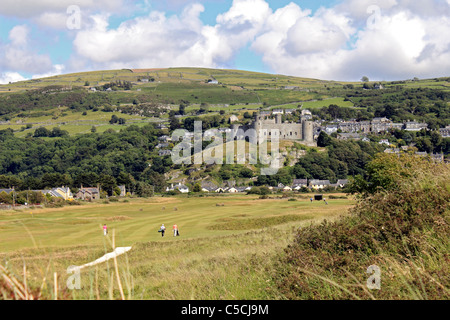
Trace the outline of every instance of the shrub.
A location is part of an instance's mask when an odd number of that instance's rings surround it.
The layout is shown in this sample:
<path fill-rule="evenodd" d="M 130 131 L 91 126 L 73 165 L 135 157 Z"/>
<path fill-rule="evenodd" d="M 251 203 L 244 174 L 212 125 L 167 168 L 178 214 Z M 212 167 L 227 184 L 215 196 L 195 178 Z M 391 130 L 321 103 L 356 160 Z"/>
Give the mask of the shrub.
<path fill-rule="evenodd" d="M 395 299 L 414 299 L 418 298 L 439 299 L 449 299 L 449 292 L 444 288 L 449 286 L 447 275 L 449 271 L 448 256 L 450 239 L 449 216 L 448 206 L 450 197 L 449 168 L 448 164 L 437 164 L 415 156 L 396 157 L 381 155 L 369 164 L 372 175 L 368 182 L 369 188 L 363 190 L 364 194 L 359 200 L 348 216 L 332 223 L 326 221 L 319 225 L 299 229 L 292 244 L 286 249 L 276 270 L 275 280 L 281 293 L 288 299 L 354 299 L 358 298 Z M 367 278 L 366 269 L 372 265 L 377 265 L 382 271 L 383 289 L 375 292 L 367 290 L 365 283 Z"/>

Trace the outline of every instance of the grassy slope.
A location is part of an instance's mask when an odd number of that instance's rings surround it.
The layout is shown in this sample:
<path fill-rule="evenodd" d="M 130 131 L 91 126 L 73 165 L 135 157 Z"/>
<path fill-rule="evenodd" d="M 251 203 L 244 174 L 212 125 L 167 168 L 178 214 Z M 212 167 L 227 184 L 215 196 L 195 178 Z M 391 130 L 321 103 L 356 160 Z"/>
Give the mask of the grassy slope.
<path fill-rule="evenodd" d="M 381 155 L 376 161 L 377 171 L 373 172 L 373 177 L 384 183 L 385 187 L 376 193 L 360 200 L 352 211 L 352 215 L 331 223 L 299 229 L 294 241 L 288 246 L 281 257 L 274 277 L 283 296 L 290 299 L 406 299 L 448 300 L 450 296 L 449 265 L 450 242 L 449 235 L 450 216 L 449 205 L 450 193 L 448 164 L 437 164 L 415 157 L 403 157 L 399 159 L 394 155 Z M 380 269 L 380 290 L 371 290 L 367 288 L 366 281 L 372 273 L 367 274 L 367 268 L 374 265 Z"/>
<path fill-rule="evenodd" d="M 232 195 L 212 198 L 157 198 L 104 205 L 90 205 L 57 209 L 45 209 L 34 211 L 34 218 L 27 212 L 3 213 L 0 219 L 2 260 L 7 259 L 12 270 L 20 270 L 24 260 L 30 272 L 30 285 L 39 286 L 48 267 L 50 272 L 55 271 L 60 275 L 61 290 L 68 276 L 65 271 L 69 265 L 79 265 L 92 261 L 111 250 L 110 243 L 101 235 L 100 224 L 107 223 L 110 229 L 110 239 L 115 228 L 117 246 L 133 246 L 133 250 L 118 259 L 123 281 L 133 278 L 131 298 L 170 299 L 217 299 L 221 298 L 242 299 L 275 298 L 276 294 L 267 288 L 269 279 L 265 268 L 270 266 L 271 258 L 291 241 L 294 227 L 320 221 L 324 218 L 332 220 L 345 212 L 353 203 L 349 200 L 331 200 L 328 207 L 321 202 L 311 203 L 306 198 L 297 201 L 277 200 L 259 200 L 251 196 Z M 95 298 L 97 287 L 101 298 L 108 298 L 112 288 L 107 263 L 82 272 L 84 290 L 72 292 L 76 298 Z M 165 223 L 169 230 L 174 222 L 179 225 L 181 237 L 173 238 L 169 231 L 163 239 L 157 231 L 161 223 Z M 99 285 L 95 286 L 91 281 L 95 274 L 98 269 Z M 298 217 L 296 221 L 282 220 L 286 217 Z M 252 221 L 265 222 L 265 227 Z M 217 208 L 216 203 L 225 204 Z M 176 282 L 177 290 L 173 290 Z M 119 296 L 116 290 L 114 296 Z"/>
<path fill-rule="evenodd" d="M 114 101 L 131 101 L 140 97 L 145 101 L 149 99 L 156 102 L 172 104 L 175 109 L 181 100 L 188 101 L 192 104 L 187 111 L 199 108 L 200 103 L 204 102 L 210 104 L 210 111 L 217 112 L 223 109 L 227 112 L 239 112 L 267 107 L 274 108 L 295 108 L 302 103 L 304 108 L 318 108 L 332 104 L 348 107 L 354 106 L 350 101 L 344 101 L 345 91 L 342 90 L 342 82 L 326 81 L 287 76 L 235 70 L 231 70 L 196 68 L 170 68 L 157 70 L 140 70 L 136 73 L 129 70 L 115 70 L 99 71 L 60 75 L 52 77 L 19 82 L 7 85 L 0 85 L 0 97 L 5 94 L 41 88 L 52 85 L 75 86 L 84 86 L 86 81 L 92 86 L 98 86 L 113 81 L 121 80 L 136 83 L 131 91 L 120 91 L 109 93 Z M 107 125 L 112 114 L 103 115 L 109 119 L 101 119 L 101 113 L 88 112 L 88 116 L 81 116 L 81 112 L 73 113 L 69 110 L 69 115 L 54 119 L 50 116 L 39 118 L 20 119 L 22 123 L 17 123 L 17 119 L 13 119 L 8 123 L 0 125 L 0 129 L 13 128 L 18 136 L 23 136 L 41 126 L 51 128 L 58 126 L 72 134 L 85 133 L 89 131 L 93 124 L 99 126 L 98 131 L 102 132 L 110 128 L 120 130 L 118 126 L 112 127 Z M 450 90 L 450 82 L 426 79 L 418 81 L 410 81 L 392 84 L 385 82 L 386 87 L 397 85 L 410 88 L 425 87 Z M 126 125 L 139 124 L 149 120 L 143 117 L 132 117 L 121 114 L 127 121 Z M 145 76 L 155 77 L 155 83 L 138 83 L 138 79 Z M 214 78 L 219 81 L 219 85 L 206 84 L 205 81 Z M 33 124 L 34 128 L 20 131 L 25 124 Z M 286 90 L 286 86 L 298 87 L 302 90 Z M 361 83 L 352 83 L 357 87 L 362 87 Z"/>

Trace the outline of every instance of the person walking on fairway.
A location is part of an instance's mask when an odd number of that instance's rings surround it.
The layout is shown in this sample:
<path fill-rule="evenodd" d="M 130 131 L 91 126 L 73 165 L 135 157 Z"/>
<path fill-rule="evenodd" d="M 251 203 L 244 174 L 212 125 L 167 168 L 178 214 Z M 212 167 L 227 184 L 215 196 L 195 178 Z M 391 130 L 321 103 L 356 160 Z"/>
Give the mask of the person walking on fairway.
<path fill-rule="evenodd" d="M 164 237 L 165 229 L 166 229 L 163 223 L 160 229 L 160 230 L 162 237 Z"/>
<path fill-rule="evenodd" d="M 178 227 L 175 223 L 173 226 L 173 234 L 174 232 L 173 236 L 175 237 L 179 235 L 178 231 Z"/>
<path fill-rule="evenodd" d="M 104 235 L 105 237 L 108 233 L 107 225 L 105 223 L 103 226 Z"/>

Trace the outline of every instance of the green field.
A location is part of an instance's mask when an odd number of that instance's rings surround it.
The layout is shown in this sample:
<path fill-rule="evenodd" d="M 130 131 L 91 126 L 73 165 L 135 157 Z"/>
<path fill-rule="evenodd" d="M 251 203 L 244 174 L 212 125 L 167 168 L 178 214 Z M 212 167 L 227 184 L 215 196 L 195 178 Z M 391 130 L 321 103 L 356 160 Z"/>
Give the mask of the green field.
<path fill-rule="evenodd" d="M 39 286 L 48 275 L 57 272 L 60 292 L 74 298 L 103 299 L 120 297 L 117 285 L 111 278 L 111 261 L 82 271 L 83 286 L 81 290 L 65 291 L 66 269 L 72 265 L 80 265 L 93 261 L 111 250 L 111 240 L 114 232 L 116 247 L 133 246 L 132 250 L 119 258 L 120 271 L 127 298 L 136 299 L 267 299 L 276 298 L 270 290 L 266 290 L 268 277 L 264 269 L 271 259 L 291 241 L 296 228 L 325 220 L 333 220 L 347 212 L 354 202 L 346 199 L 330 200 L 327 207 L 322 201 L 311 203 L 307 194 L 295 201 L 279 198 L 261 200 L 254 196 L 238 195 L 225 195 L 210 197 L 185 197 L 133 199 L 128 202 L 101 203 L 50 209 L 32 209 L 0 212 L 0 261 L 7 262 L 12 270 L 21 270 L 24 263 L 29 271 L 29 284 Z M 174 238 L 170 231 L 173 224 L 179 225 L 180 237 Z M 163 222 L 168 230 L 164 239 L 157 231 Z M 101 227 L 106 222 L 110 231 L 107 238 L 103 236 Z M 51 284 L 49 279 L 47 295 L 52 296 Z M 92 281 L 96 276 L 98 283 Z"/>

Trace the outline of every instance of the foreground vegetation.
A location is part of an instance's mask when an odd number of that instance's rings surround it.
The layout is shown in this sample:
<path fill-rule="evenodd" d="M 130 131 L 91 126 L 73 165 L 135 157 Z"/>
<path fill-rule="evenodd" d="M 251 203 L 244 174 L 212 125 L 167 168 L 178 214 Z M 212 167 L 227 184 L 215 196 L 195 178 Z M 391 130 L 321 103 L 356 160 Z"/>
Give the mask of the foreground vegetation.
<path fill-rule="evenodd" d="M 369 180 L 355 179 L 352 186 L 361 199 L 351 211 L 352 215 L 335 222 L 299 229 L 294 242 L 285 250 L 285 255 L 277 266 L 277 283 L 282 295 L 290 299 L 449 299 L 450 295 L 448 274 L 450 246 L 449 213 L 450 186 L 448 178 L 450 173 L 448 165 L 432 163 L 426 160 L 408 156 L 382 155 L 369 164 Z M 373 272 L 365 273 L 370 266 L 376 266 L 380 272 L 380 290 L 369 290 L 365 282 Z"/>

